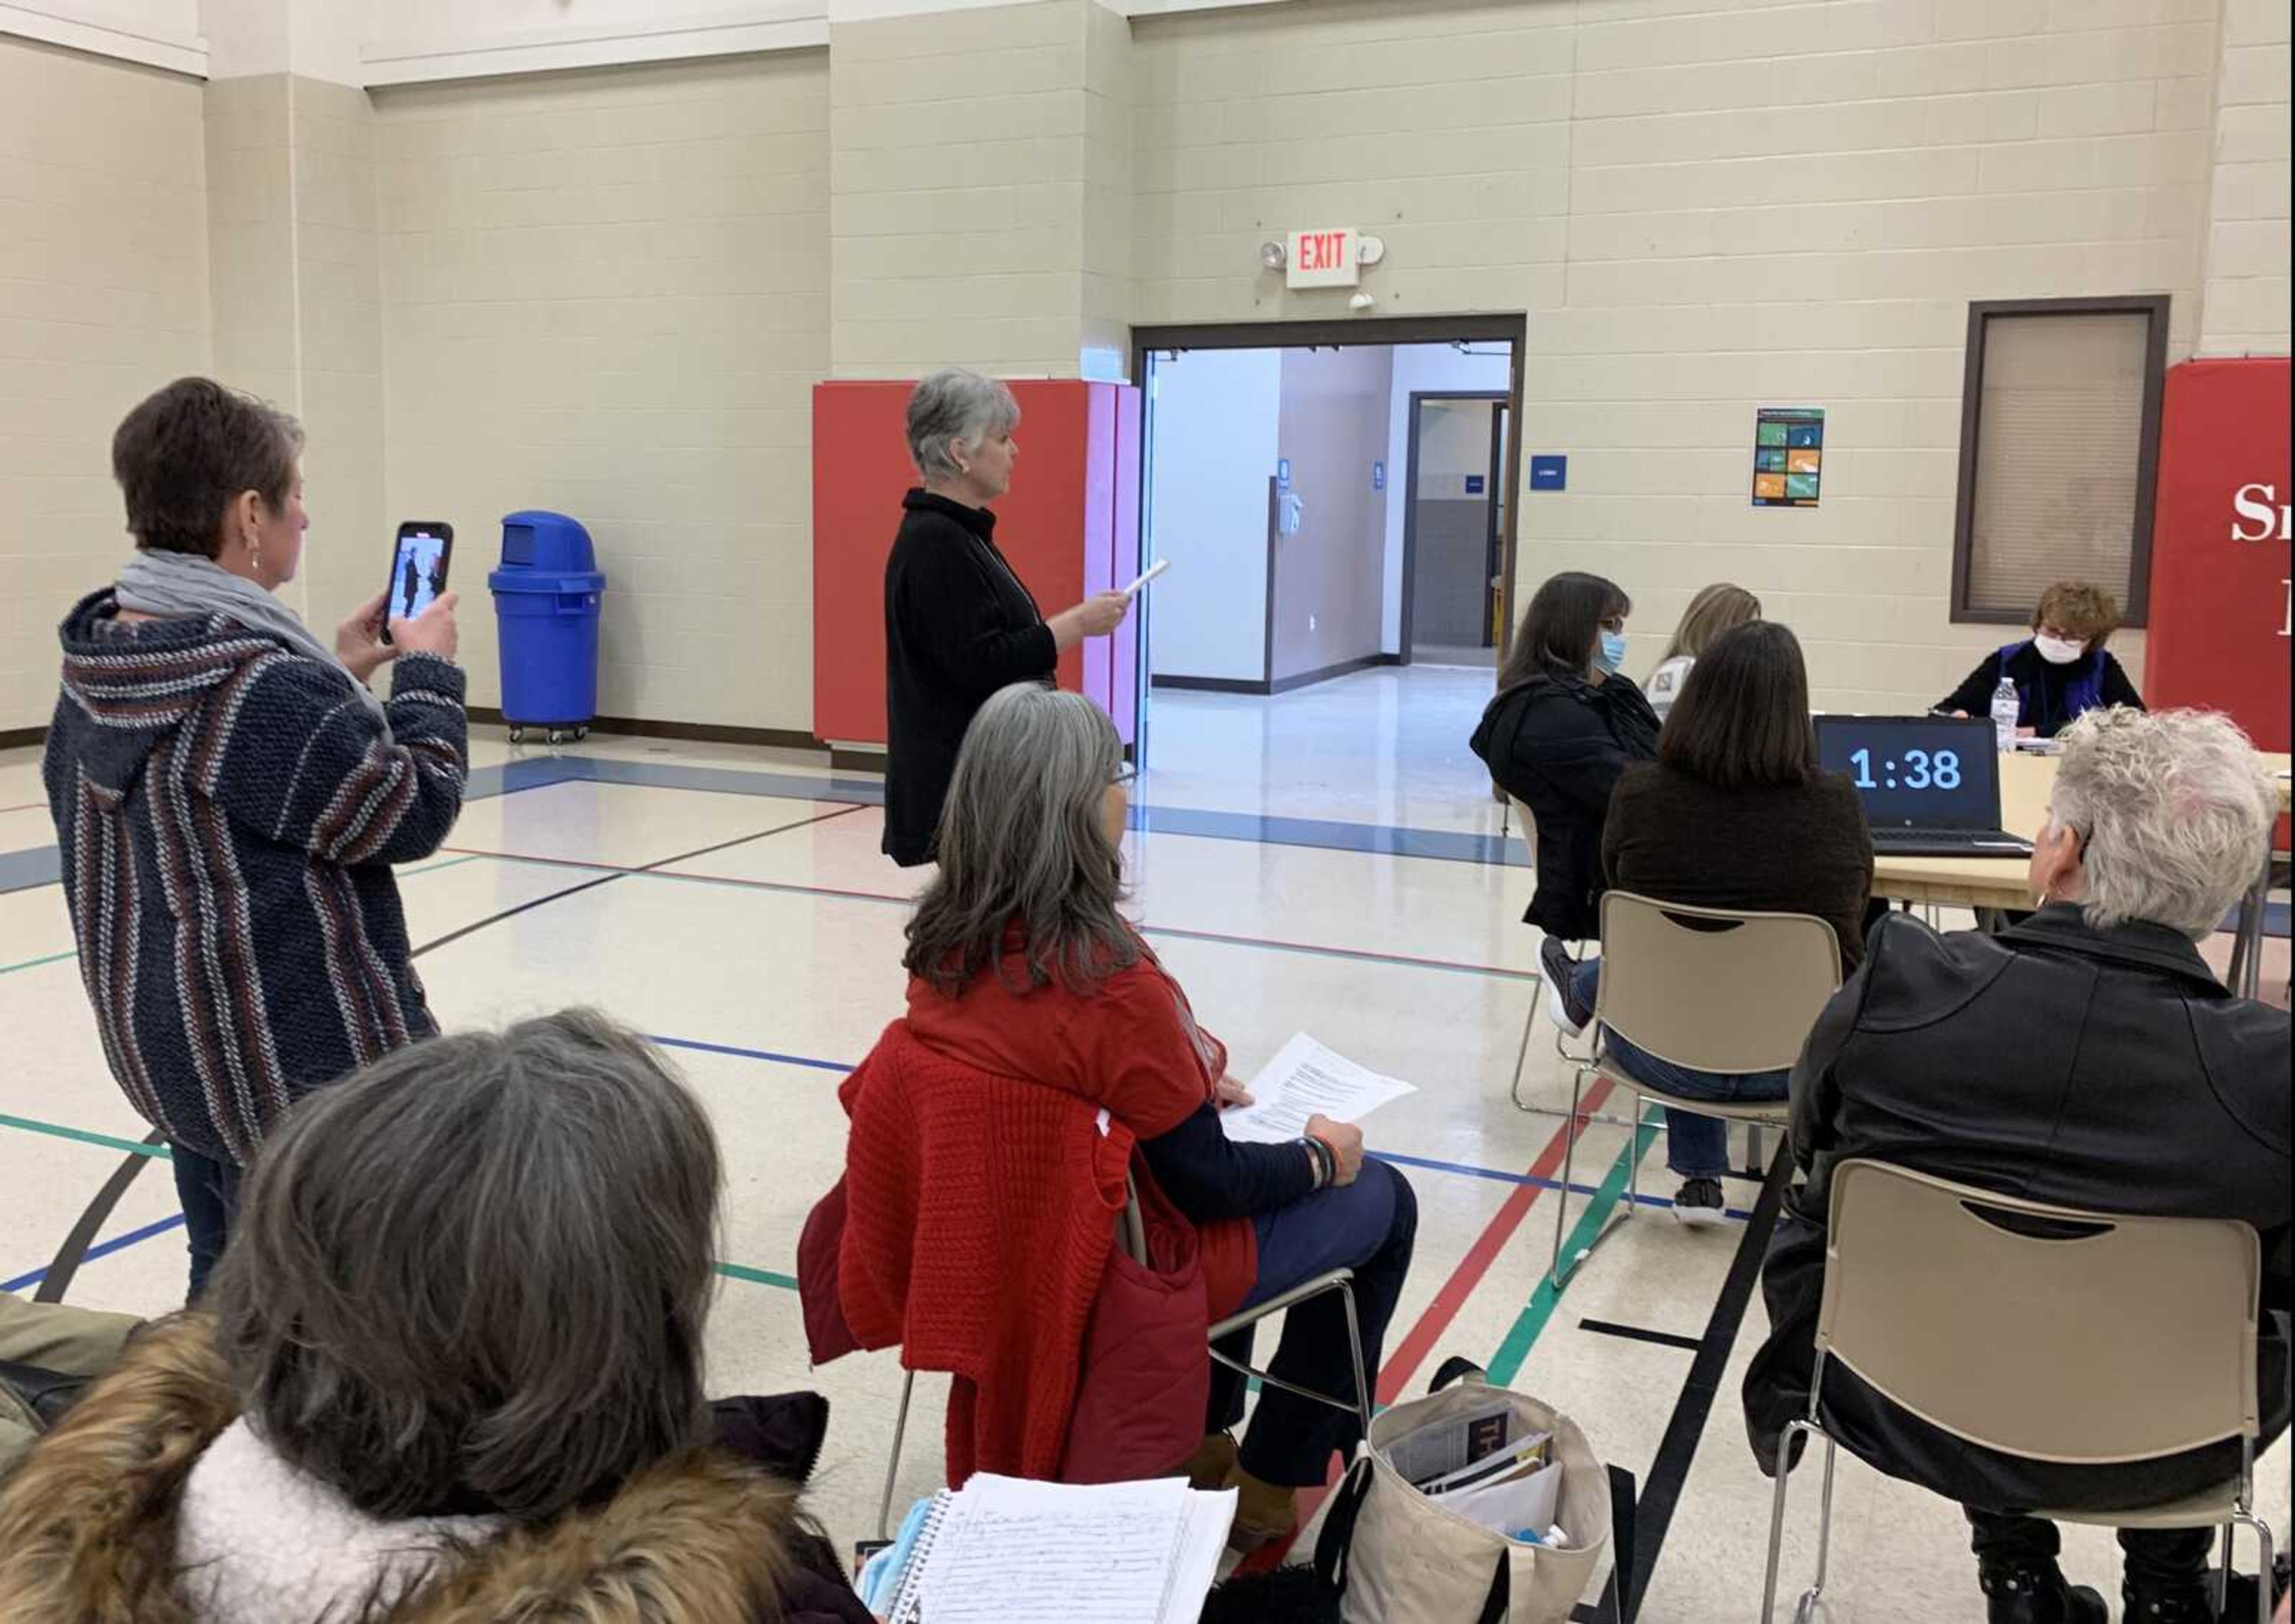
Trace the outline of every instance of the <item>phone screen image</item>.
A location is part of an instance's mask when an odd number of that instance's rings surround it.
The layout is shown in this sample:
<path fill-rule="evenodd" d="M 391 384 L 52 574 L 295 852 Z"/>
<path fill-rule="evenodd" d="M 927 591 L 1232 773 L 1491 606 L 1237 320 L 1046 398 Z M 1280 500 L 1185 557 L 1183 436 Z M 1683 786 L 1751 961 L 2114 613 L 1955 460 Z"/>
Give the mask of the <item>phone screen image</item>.
<path fill-rule="evenodd" d="M 445 536 L 411 528 L 398 534 L 388 585 L 386 619 L 411 619 L 421 614 L 444 592 L 447 567 L 448 541 Z"/>

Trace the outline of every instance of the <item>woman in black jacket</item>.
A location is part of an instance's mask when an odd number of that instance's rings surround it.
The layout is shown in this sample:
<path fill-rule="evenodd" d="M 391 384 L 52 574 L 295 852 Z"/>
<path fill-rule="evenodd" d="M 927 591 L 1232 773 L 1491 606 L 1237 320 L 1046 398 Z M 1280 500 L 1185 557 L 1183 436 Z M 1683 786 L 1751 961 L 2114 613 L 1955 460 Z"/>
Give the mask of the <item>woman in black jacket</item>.
<path fill-rule="evenodd" d="M 1631 601 L 1617 584 L 1589 573 L 1566 572 L 1545 581 L 1529 604 L 1494 697 L 1470 741 L 1501 789 L 1530 808 L 1535 825 L 1536 891 L 1523 918 L 1555 938 L 1582 941 L 1598 938 L 1602 832 L 1613 790 L 1627 765 L 1655 757 L 1660 722 L 1643 693 L 1620 672 L 1626 650 L 1623 629 Z"/>
<path fill-rule="evenodd" d="M 1857 792 L 1845 776 L 1819 770 L 1812 731 L 1806 669 L 1798 640 L 1781 624 L 1757 621 L 1721 634 L 1695 663 L 1666 722 L 1656 763 L 1635 765 L 1620 777 L 1602 841 L 1605 869 L 1611 884 L 1625 891 L 1690 906 L 1812 914 L 1832 925 L 1846 974 L 1860 963 L 1874 861 L 1869 830 Z M 1673 1211 L 1690 1228 L 1717 1224 L 1725 1213 L 1720 1176 L 1729 1169 L 1724 1119 L 1667 1111 L 1668 1164 L 1683 1181 Z M 1654 1057 L 1613 1032 L 1607 1047 L 1627 1073 L 1670 1094 L 1731 1102 L 1785 1098 L 1785 1071 L 1729 1074 L 1695 1071 Z M 1599 959 L 1571 965 L 1550 938 L 1545 952 L 1548 1004 L 1560 1025 L 1576 1033 L 1590 1020 L 1598 988 Z"/>
<path fill-rule="evenodd" d="M 1048 619 L 992 541 L 995 516 L 986 506 L 1008 490 L 1017 456 L 1018 407 L 1008 388 L 974 371 L 951 368 L 923 379 L 911 396 L 905 420 L 910 451 L 924 483 L 903 497 L 903 517 L 886 565 L 885 592 L 887 731 L 884 851 L 904 868 L 930 861 L 933 836 L 957 754 L 971 717 L 992 693 L 1016 681 L 1052 681 L 1058 656 L 1089 637 L 1108 635 L 1122 623 L 1130 601 L 1121 592 L 1101 592 Z"/>

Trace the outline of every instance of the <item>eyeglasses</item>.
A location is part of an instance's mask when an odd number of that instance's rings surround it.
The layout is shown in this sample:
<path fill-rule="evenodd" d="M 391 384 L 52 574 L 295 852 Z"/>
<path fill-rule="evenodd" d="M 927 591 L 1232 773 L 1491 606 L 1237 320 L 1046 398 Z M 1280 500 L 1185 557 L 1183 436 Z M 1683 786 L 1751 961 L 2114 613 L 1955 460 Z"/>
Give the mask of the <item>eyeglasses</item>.
<path fill-rule="evenodd" d="M 1604 618 L 1600 623 L 1602 630 L 1614 633 L 1622 633 L 1626 624 L 1623 616 L 1611 616 Z"/>
<path fill-rule="evenodd" d="M 1124 763 L 1109 781 L 1111 787 L 1129 788 L 1136 780 L 1139 772 L 1136 765 Z"/>

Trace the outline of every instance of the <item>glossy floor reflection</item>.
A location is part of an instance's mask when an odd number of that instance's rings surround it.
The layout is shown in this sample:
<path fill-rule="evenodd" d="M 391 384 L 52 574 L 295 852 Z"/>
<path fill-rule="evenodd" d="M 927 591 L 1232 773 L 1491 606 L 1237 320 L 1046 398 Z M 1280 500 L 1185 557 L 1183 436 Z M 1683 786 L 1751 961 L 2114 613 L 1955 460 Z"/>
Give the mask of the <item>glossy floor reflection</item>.
<path fill-rule="evenodd" d="M 1473 838 L 1497 833 L 1481 769 L 1463 743 L 1488 690 L 1488 673 L 1376 671 L 1270 701 L 1161 694 L 1145 798 L 1155 807 L 1228 819 L 1166 828 L 1152 813 L 1128 842 L 1135 915 L 1246 1075 L 1299 1029 L 1420 1089 L 1368 1120 L 1369 1145 L 1406 1170 L 1421 1202 L 1418 1255 L 1388 1344 L 1382 1392 L 1417 1394 L 1445 1356 L 1462 1353 L 1575 1416 L 1601 1450 L 1670 1504 L 1642 1619 L 1695 1624 L 1754 1616 L 1769 1496 L 1744 1444 L 1736 1389 L 1764 1326 L 1757 1299 L 1739 1318 L 1723 1297 L 1744 1226 L 1691 1235 L 1670 1221 L 1662 1150 L 1640 1144 L 1643 1206 L 1619 1217 L 1629 1142 L 1623 1126 L 1597 1122 L 1580 1138 L 1569 1214 L 1579 1243 L 1610 1230 L 1562 1294 L 1543 1289 L 1562 1156 L 1556 1118 L 1516 1110 L 1507 1087 L 1538 990 L 1523 869 L 1459 855 L 1421 856 L 1246 836 L 1262 819 Z M 872 1524 L 900 1378 L 889 1352 L 809 1369 L 790 1275 L 803 1216 L 839 1171 L 845 1128 L 835 1084 L 901 1008 L 903 907 L 922 877 L 884 861 L 870 792 L 804 755 L 598 737 L 564 756 L 488 736 L 473 751 L 494 794 L 470 803 L 445 852 L 402 871 L 407 908 L 437 1011 L 450 1026 L 490 1022 L 576 1002 L 595 1004 L 663 1041 L 709 1108 L 725 1147 L 724 1279 L 710 1329 L 712 1386 L 723 1392 L 818 1387 L 835 1410 L 813 1505 L 841 1545 Z M 108 1078 L 53 885 L 0 892 L 0 1025 L 13 1040 L 0 1089 L 0 1283 L 31 1291 L 69 1231 L 146 1131 Z M 1850 1462 L 1836 1499 L 1833 1620 L 1968 1624 L 1984 1615 L 1955 1509 Z M 184 1260 L 167 1169 L 146 1166 L 111 1212 L 69 1286 L 69 1301 L 154 1314 L 179 1302 Z M 50 842 L 31 755 L 0 755 L 1 856 Z M 938 1482 L 940 1384 L 922 1381 L 899 1487 L 907 1498 Z M 1567 1102 L 1570 1079 L 1541 1019 L 1530 1042 L 1523 1096 L 1550 1108 Z M 2111 1537 L 2069 1530 L 2069 1564 L 2087 1581 L 2110 1584 Z M 1815 1481 L 1800 1492 L 1787 1572 L 1807 1572 Z M 2284 1514 L 2289 1484 L 2284 1448 L 2266 1461 L 2264 1502 Z M 1741 1179 L 1727 1193 L 1742 1212 L 1758 1190 Z M 2283 943 L 2266 974 L 2284 983 Z"/>

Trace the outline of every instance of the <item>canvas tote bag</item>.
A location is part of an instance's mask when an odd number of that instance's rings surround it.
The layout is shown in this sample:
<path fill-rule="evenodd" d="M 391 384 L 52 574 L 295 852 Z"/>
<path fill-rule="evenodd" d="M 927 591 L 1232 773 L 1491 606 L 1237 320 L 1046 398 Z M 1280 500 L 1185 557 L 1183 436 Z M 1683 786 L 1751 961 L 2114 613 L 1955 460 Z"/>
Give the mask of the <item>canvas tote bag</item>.
<path fill-rule="evenodd" d="M 1531 1397 L 1487 1384 L 1479 1370 L 1426 1398 L 1393 1406 L 1373 1419 L 1367 1449 L 1352 1465 L 1335 1496 L 1316 1548 L 1316 1568 L 1325 1583 L 1338 1590 L 1345 1624 L 1564 1624 L 1592 1583 L 1610 1539 L 1613 1511 L 1609 1476 L 1580 1429 L 1565 1416 Z M 1393 1440 L 1423 1426 L 1452 1423 L 1496 1403 L 1512 1409 L 1518 1432 L 1548 1431 L 1564 1476 L 1555 1520 L 1567 1544 L 1548 1546 L 1513 1539 L 1462 1516 L 1414 1486 L 1386 1462 L 1385 1452 Z"/>

